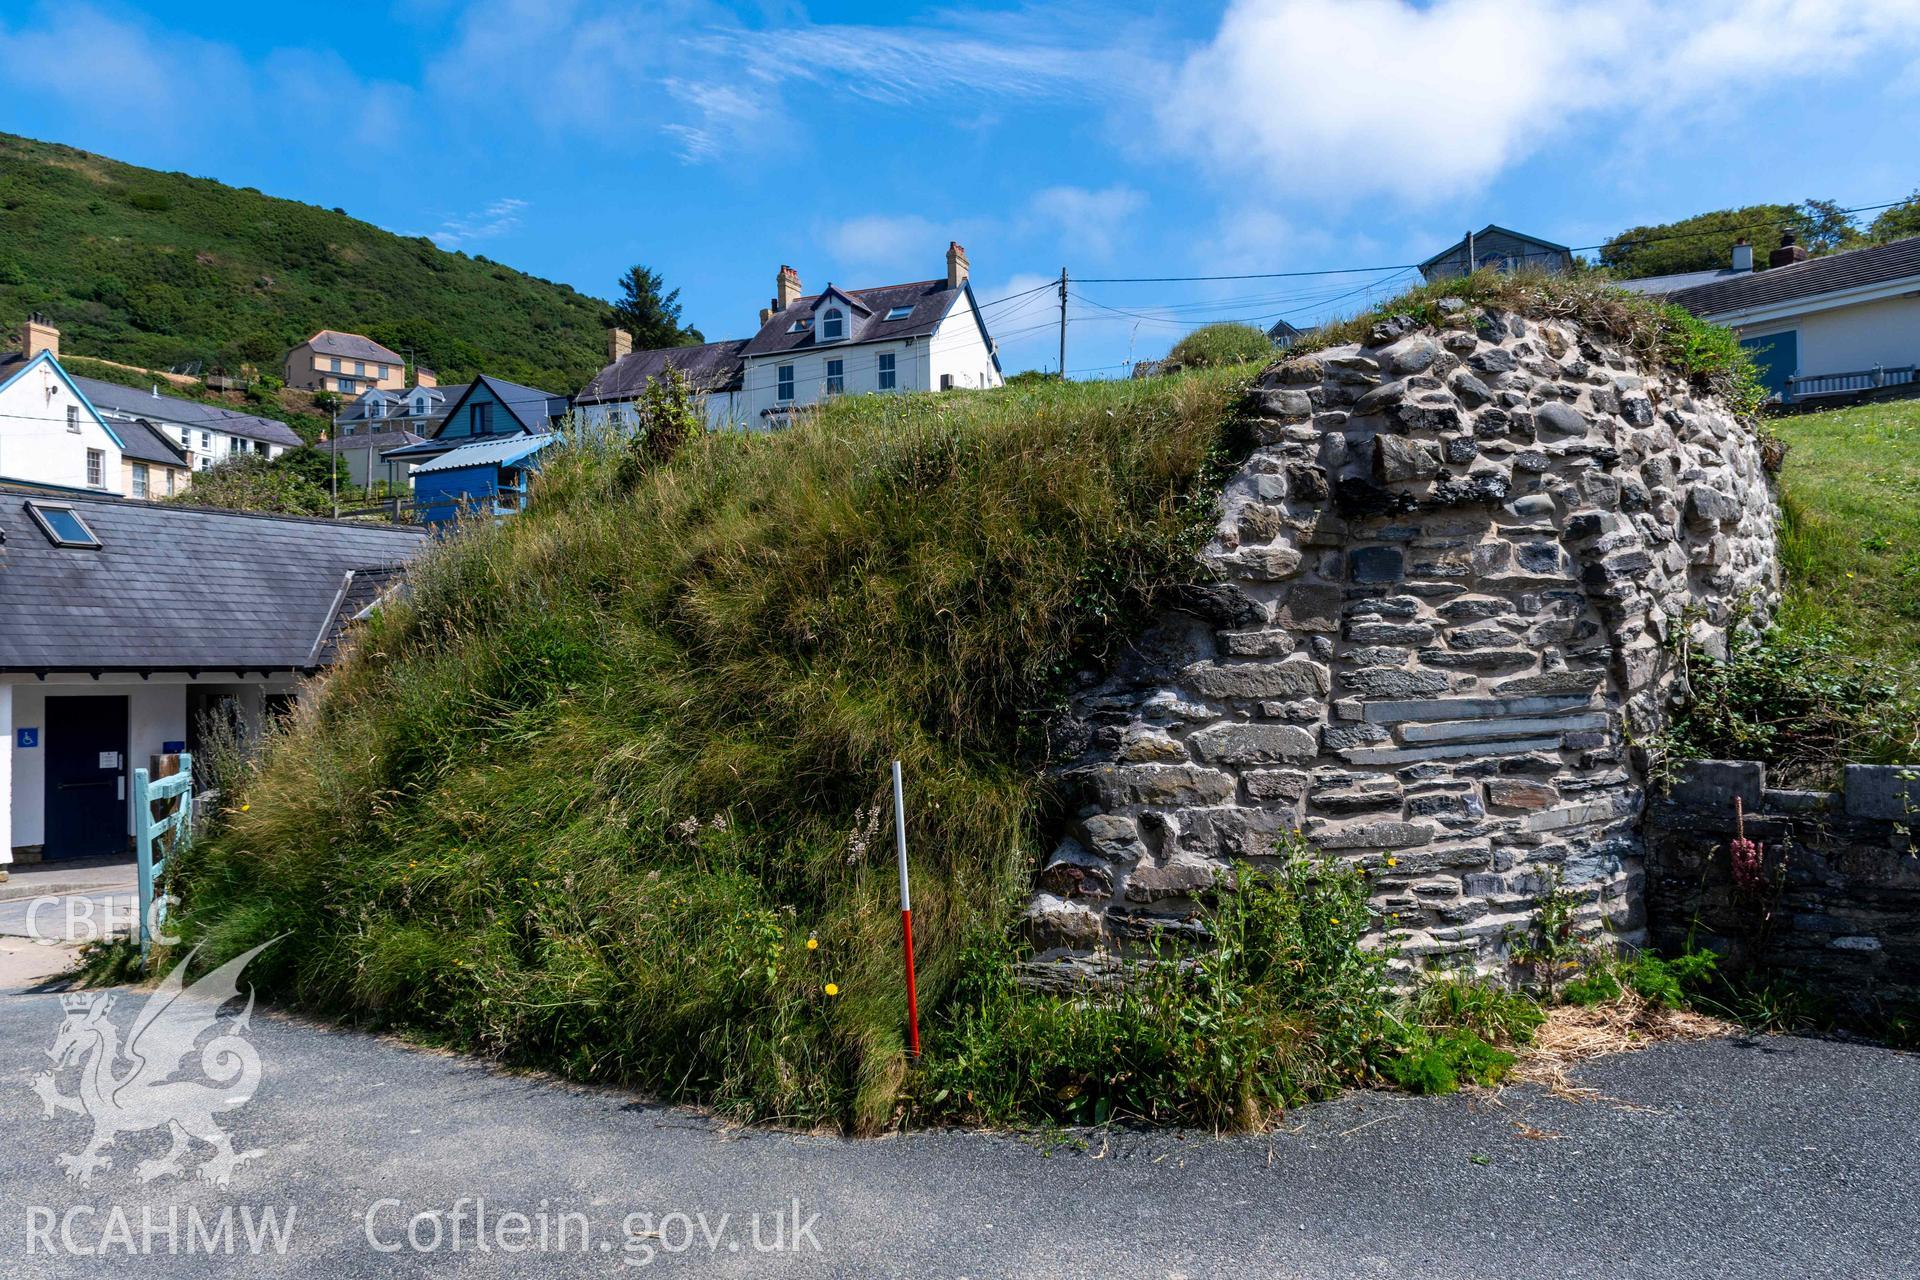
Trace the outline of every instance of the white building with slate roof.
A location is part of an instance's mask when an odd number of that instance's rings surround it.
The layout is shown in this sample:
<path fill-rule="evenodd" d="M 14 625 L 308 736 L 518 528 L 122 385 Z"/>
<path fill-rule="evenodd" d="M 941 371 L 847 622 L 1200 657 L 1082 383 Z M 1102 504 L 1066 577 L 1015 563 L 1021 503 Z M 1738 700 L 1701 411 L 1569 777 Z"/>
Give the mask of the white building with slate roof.
<path fill-rule="evenodd" d="M 627 352 L 615 332 L 609 353 L 612 360 L 575 399 L 575 410 L 586 422 L 623 422 L 646 383 L 669 367 L 679 369 L 705 398 L 709 426 L 760 429 L 786 424 L 795 411 L 837 395 L 890 394 L 998 387 L 1003 381 L 998 353 L 970 287 L 968 259 L 962 246 L 949 242 L 944 278 L 849 290 L 830 283 L 817 294 L 804 294 L 797 271 L 781 266 L 772 305 L 762 310 L 759 331 L 750 338 L 700 346 Z"/>
<path fill-rule="evenodd" d="M 158 755 L 195 747 L 206 716 L 250 727 L 298 696 L 304 677 L 330 664 L 349 621 L 377 602 L 425 540 L 420 529 L 217 511 L 0 485 L 0 729 L 0 862 L 130 855 L 132 771 Z"/>

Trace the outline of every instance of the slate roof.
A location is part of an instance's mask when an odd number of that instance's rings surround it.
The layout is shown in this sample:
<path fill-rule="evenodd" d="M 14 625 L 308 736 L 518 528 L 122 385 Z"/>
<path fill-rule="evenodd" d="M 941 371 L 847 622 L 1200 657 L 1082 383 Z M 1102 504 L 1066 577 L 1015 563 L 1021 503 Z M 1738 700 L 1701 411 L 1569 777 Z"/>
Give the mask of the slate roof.
<path fill-rule="evenodd" d="M 634 351 L 602 369 L 575 398 L 575 404 L 590 404 L 631 400 L 639 395 L 649 381 L 670 367 L 677 369 L 697 392 L 738 390 L 742 384 L 744 369 L 742 354 L 749 341 L 741 339 L 690 346 Z"/>
<path fill-rule="evenodd" d="M 1697 315 L 1709 316 L 1802 299 L 1911 278 L 1920 279 L 1920 236 L 1828 255 L 1749 273 L 1733 273 L 1730 278 L 1669 292 L 1666 299 Z"/>
<path fill-rule="evenodd" d="M 311 668 L 316 639 L 333 618 L 342 583 L 348 570 L 401 566 L 425 544 L 422 529 L 240 513 L 83 495 L 0 488 L 0 650 L 0 670 L 300 670 Z M 98 549 L 55 547 L 26 508 L 29 501 L 71 505 L 103 544 Z"/>
<path fill-rule="evenodd" d="M 1543 254 L 1532 254 L 1528 256 L 1571 255 L 1571 248 L 1533 235 L 1491 223 L 1474 234 L 1473 238 L 1477 241 L 1500 235 L 1504 235 L 1520 241 L 1539 246 L 1547 252 Z M 1468 237 L 1461 238 L 1416 265 L 1423 271 L 1456 254 L 1464 257 Z"/>
<path fill-rule="evenodd" d="M 405 363 L 403 357 L 382 345 L 362 335 L 322 329 L 308 339 L 306 344 L 318 354 L 401 365 Z"/>
<path fill-rule="evenodd" d="M 549 446 L 559 438 L 557 434 L 544 433 L 535 435 L 516 434 L 484 438 L 453 448 L 414 469 L 414 476 L 487 465 L 510 466 Z"/>
<path fill-rule="evenodd" d="M 462 391 L 458 400 L 450 401 L 448 411 L 443 423 L 462 407 L 462 403 L 475 387 L 485 386 L 524 432 L 541 433 L 547 431 L 554 419 L 565 416 L 569 408 L 567 397 L 486 375 L 480 375 Z"/>
<path fill-rule="evenodd" d="M 837 290 L 871 310 L 865 317 L 857 313 L 848 317 L 847 339 L 817 345 L 811 324 L 797 332 L 789 332 L 796 320 L 813 320 L 813 307 L 823 294 L 809 295 L 773 315 L 741 351 L 743 357 L 866 344 L 930 334 L 937 328 L 966 288 L 965 284 L 951 287 L 942 279 L 856 290 Z M 885 318 L 897 306 L 912 306 L 911 314 L 894 322 Z"/>
<path fill-rule="evenodd" d="M 133 460 L 157 463 L 183 469 L 188 465 L 186 454 L 173 439 L 143 419 L 116 423 L 116 433 L 121 437 L 123 457 Z"/>
<path fill-rule="evenodd" d="M 290 448 L 303 444 L 300 437 L 284 423 L 222 406 L 137 389 L 86 377 L 74 376 L 73 381 L 100 412 L 146 419 L 150 422 L 187 426 L 197 430 L 210 430 Z"/>
<path fill-rule="evenodd" d="M 1727 267 L 1666 275 L 1613 280 L 1615 286 L 1625 291 L 1658 297 L 1664 297 L 1682 289 L 1715 282 L 1728 277 L 1745 276 L 1752 273 Z"/>
<path fill-rule="evenodd" d="M 329 452 L 344 453 L 361 452 L 370 448 L 382 455 L 387 451 L 424 442 L 424 438 L 412 432 L 401 429 L 337 437 L 321 443 L 318 448 Z"/>
<path fill-rule="evenodd" d="M 344 576 L 334 602 L 310 651 L 307 666 L 316 670 L 333 664 L 339 654 L 351 624 L 363 618 L 375 605 L 400 588 L 404 580 L 402 568 L 396 566 L 349 569 Z"/>

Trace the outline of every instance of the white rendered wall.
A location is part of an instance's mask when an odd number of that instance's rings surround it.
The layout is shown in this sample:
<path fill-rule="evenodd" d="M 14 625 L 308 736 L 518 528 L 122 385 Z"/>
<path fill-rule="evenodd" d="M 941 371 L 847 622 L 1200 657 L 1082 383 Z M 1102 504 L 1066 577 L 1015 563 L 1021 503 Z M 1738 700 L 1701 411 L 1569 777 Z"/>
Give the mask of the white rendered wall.
<path fill-rule="evenodd" d="M 20 373 L 0 393 L 0 476 L 33 482 L 121 494 L 122 460 L 119 447 L 87 406 L 50 365 L 44 363 Z M 87 484 L 86 453 L 91 448 L 102 452 L 101 484 Z M 67 408 L 77 408 L 79 432 L 68 430 Z"/>

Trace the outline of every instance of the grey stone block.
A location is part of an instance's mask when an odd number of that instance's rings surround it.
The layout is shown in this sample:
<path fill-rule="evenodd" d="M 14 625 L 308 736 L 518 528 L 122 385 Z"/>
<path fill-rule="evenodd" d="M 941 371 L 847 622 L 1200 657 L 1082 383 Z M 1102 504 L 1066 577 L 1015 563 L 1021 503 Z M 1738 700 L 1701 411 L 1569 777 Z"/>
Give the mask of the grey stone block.
<path fill-rule="evenodd" d="M 1224 665 L 1203 662 L 1186 668 L 1183 675 L 1189 685 L 1204 696 L 1228 698 L 1283 698 L 1326 694 L 1328 687 L 1327 668 L 1298 656 L 1284 661 L 1268 663 L 1252 662 Z"/>
<path fill-rule="evenodd" d="M 1748 812 L 1760 812 L 1766 785 L 1766 767 L 1762 762 L 1690 760 L 1676 764 L 1668 798 L 1674 803 L 1687 807 L 1732 813 L 1734 799 L 1738 797 Z"/>
<path fill-rule="evenodd" d="M 1560 745 L 1558 737 L 1513 740 L 1494 743 L 1461 743 L 1402 748 L 1374 747 L 1353 749 L 1339 753 L 1350 763 L 1392 765 L 1420 761 L 1477 756 L 1494 756 L 1539 751 L 1556 751 Z"/>
<path fill-rule="evenodd" d="M 1188 738 L 1188 743 L 1197 754 L 1207 761 L 1234 764 L 1265 763 L 1309 759 L 1318 753 L 1318 744 L 1313 733 L 1296 725 L 1276 724 L 1223 724 L 1196 732 Z"/>
<path fill-rule="evenodd" d="M 1323 850 L 1396 848 L 1417 847 L 1428 843 L 1434 835 L 1434 828 L 1426 824 L 1400 821 L 1380 821 L 1335 828 L 1321 822 L 1311 823 L 1307 831 L 1308 837 Z"/>
<path fill-rule="evenodd" d="M 1481 717 L 1538 715 L 1583 707 L 1591 702 L 1589 694 L 1554 694 L 1554 695 L 1506 698 L 1469 698 L 1371 702 L 1362 704 L 1361 713 L 1365 720 L 1384 723 L 1414 720 L 1443 720 Z"/>
<path fill-rule="evenodd" d="M 1848 816 L 1920 823 L 1920 764 L 1899 766 L 1848 765 L 1845 769 L 1845 808 Z"/>
<path fill-rule="evenodd" d="M 1567 732 L 1590 729 L 1606 729 L 1609 717 L 1604 713 L 1593 713 L 1546 718 L 1485 719 L 1407 724 L 1401 729 L 1401 738 L 1408 743 L 1435 742 L 1485 742 L 1517 737 L 1537 736 L 1555 732 Z"/>

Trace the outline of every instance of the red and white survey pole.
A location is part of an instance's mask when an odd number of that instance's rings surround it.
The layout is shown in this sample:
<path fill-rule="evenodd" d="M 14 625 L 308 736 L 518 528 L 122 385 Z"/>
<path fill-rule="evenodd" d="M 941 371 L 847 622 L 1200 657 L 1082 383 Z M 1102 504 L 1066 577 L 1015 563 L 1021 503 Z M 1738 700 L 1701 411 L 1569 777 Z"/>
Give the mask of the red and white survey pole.
<path fill-rule="evenodd" d="M 901 763 L 896 759 L 892 764 L 892 776 L 896 840 L 904 950 L 910 1056 L 916 1059 L 920 1056 L 917 1010 L 917 995 L 906 839 L 904 825 L 904 801 Z"/>

